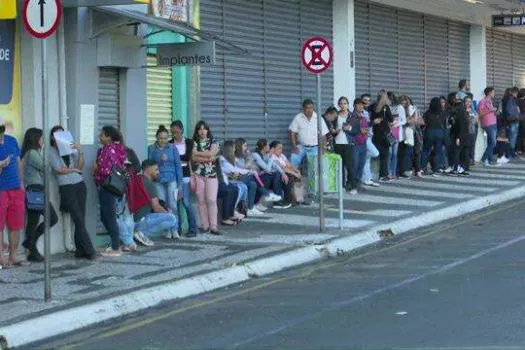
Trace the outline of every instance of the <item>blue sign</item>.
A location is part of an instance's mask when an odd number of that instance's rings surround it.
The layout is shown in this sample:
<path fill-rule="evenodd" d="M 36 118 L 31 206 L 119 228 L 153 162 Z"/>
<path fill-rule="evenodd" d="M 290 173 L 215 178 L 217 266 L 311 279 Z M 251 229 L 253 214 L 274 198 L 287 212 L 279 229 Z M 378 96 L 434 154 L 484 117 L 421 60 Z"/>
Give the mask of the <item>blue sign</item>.
<path fill-rule="evenodd" d="M 13 92 L 13 83 L 15 52 L 15 20 L 0 20 L 0 105 L 9 104 L 12 98 Z"/>

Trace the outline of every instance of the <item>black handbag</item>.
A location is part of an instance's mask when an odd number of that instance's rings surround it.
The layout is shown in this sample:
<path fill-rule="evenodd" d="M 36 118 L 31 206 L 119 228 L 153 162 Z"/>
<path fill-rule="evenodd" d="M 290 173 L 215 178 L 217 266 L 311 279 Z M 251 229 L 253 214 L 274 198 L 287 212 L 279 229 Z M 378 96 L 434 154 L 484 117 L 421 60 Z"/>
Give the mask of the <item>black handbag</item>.
<path fill-rule="evenodd" d="M 102 185 L 103 189 L 117 196 L 121 197 L 125 194 L 128 185 L 129 175 L 125 169 L 115 166 L 113 166 L 109 175 L 104 181 Z"/>

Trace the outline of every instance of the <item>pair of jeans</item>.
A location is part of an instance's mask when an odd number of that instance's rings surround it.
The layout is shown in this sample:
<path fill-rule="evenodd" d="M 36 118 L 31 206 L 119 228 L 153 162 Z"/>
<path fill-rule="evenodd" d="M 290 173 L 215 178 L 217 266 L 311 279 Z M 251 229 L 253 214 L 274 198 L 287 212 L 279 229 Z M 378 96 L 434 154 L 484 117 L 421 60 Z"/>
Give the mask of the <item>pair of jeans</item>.
<path fill-rule="evenodd" d="M 366 144 L 359 144 L 361 145 L 356 144 L 355 146 L 354 144 L 354 167 L 355 177 L 356 181 L 361 182 L 363 177 L 363 170 L 365 165 L 366 159 L 367 149 Z"/>
<path fill-rule="evenodd" d="M 246 176 L 240 181 L 247 186 L 248 193 L 247 198 L 247 205 L 250 210 L 254 208 L 256 200 L 257 192 L 257 184 L 253 176 Z"/>
<path fill-rule="evenodd" d="M 265 172 L 260 176 L 265 188 L 269 190 L 272 190 L 274 194 L 278 195 L 284 198 L 283 183 L 283 182 L 281 178 L 281 174 L 278 172 Z"/>
<path fill-rule="evenodd" d="M 518 137 L 519 129 L 519 124 L 518 122 L 514 122 L 512 123 L 506 127 L 506 134 L 509 141 L 509 148 L 507 156 L 507 158 L 512 158 L 516 157 L 516 155 L 515 150 Z"/>
<path fill-rule="evenodd" d="M 379 164 L 380 162 L 379 176 L 380 178 L 384 178 L 388 177 L 388 166 L 389 154 L 390 146 L 386 144 L 381 144 L 377 143 L 376 146 L 379 152 Z"/>
<path fill-rule="evenodd" d="M 175 231 L 178 227 L 177 216 L 171 213 L 149 213 L 136 224 L 136 229 L 142 232 L 147 236 L 151 236 L 156 234 L 160 232 L 169 231 Z"/>
<path fill-rule="evenodd" d="M 426 170 L 429 158 L 430 152 L 432 149 L 435 154 L 435 169 L 440 170 L 444 164 L 442 164 L 443 158 L 443 149 L 445 134 L 445 129 L 430 129 L 425 132 L 423 143 L 423 148 L 421 162 L 422 169 Z"/>
<path fill-rule="evenodd" d="M 39 225 L 40 217 L 44 217 L 44 210 L 31 210 L 27 209 L 27 214 L 26 237 L 25 241 L 23 242 L 23 246 L 28 249 L 32 253 L 37 253 L 37 242 L 40 237 L 44 232 L 45 229 L 43 220 Z M 50 228 L 54 226 L 58 221 L 58 217 L 54 208 L 50 203 L 49 207 L 50 213 Z"/>
<path fill-rule="evenodd" d="M 197 225 L 196 214 L 194 209 L 191 203 L 191 193 L 190 178 L 184 178 L 182 188 L 182 198 L 178 202 L 177 209 L 179 228 L 178 226 L 179 233 L 182 232 L 182 212 L 184 208 L 188 222 L 189 230 L 190 233 L 197 233 Z"/>
<path fill-rule="evenodd" d="M 111 240 L 111 246 L 113 250 L 118 250 L 120 246 L 120 238 L 119 229 L 117 221 L 117 215 L 116 208 L 117 196 L 101 187 L 99 190 L 99 196 L 100 212 L 101 220 L 104 226 L 108 232 L 110 236 Z"/>
<path fill-rule="evenodd" d="M 408 171 L 412 171 L 412 167 L 415 156 L 414 147 L 405 143 L 405 153 L 403 171 L 404 172 L 400 174 L 403 174 Z M 419 171 L 418 167 L 414 169 L 418 169 L 416 170 Z"/>
<path fill-rule="evenodd" d="M 199 211 L 201 228 L 204 230 L 212 229 L 213 230 L 218 230 L 218 215 L 217 198 L 219 183 L 217 177 L 207 177 L 196 175 L 196 179 L 197 189 L 196 193 L 198 202 Z"/>
<path fill-rule="evenodd" d="M 119 228 L 119 233 L 120 239 L 123 244 L 128 246 L 135 242 L 133 238 L 135 225 L 132 214 L 129 212 L 127 200 L 123 197 L 116 200 L 117 223 Z"/>
<path fill-rule="evenodd" d="M 388 174 L 393 177 L 397 177 L 398 160 L 399 142 L 396 138 L 390 147 L 390 149 L 388 163 Z"/>
<path fill-rule="evenodd" d="M 298 146 L 299 152 L 296 154 L 292 152 L 290 159 L 291 164 L 295 167 L 298 168 L 305 158 L 309 156 L 317 156 L 319 153 L 319 147 L 317 146 L 310 147 L 302 146 Z M 308 191 L 310 196 L 315 196 L 315 191 L 312 192 L 312 188 L 308 187 Z M 312 179 L 307 178 L 307 184 L 311 184 Z M 307 167 L 316 166 L 315 164 L 307 164 Z M 314 174 L 315 172 L 306 171 L 307 174 Z"/>
<path fill-rule="evenodd" d="M 171 181 L 173 182 L 160 183 L 156 183 L 157 192 L 160 200 L 164 201 L 169 207 L 173 213 L 178 213 L 178 208 L 177 204 L 178 200 L 178 192 L 177 181 Z"/>
<path fill-rule="evenodd" d="M 66 185 L 59 186 L 60 199 L 61 203 L 60 207 L 61 211 L 69 213 L 73 222 L 75 227 L 74 234 L 74 239 L 76 250 L 75 256 L 80 257 L 90 257 L 96 254 L 96 252 L 88 232 L 85 226 L 85 224 L 87 189 L 84 181 L 76 184 Z"/>
<path fill-rule="evenodd" d="M 496 146 L 497 136 L 497 125 L 495 124 L 490 126 L 486 127 L 483 128 L 487 135 L 487 145 L 485 151 L 481 160 L 483 162 L 487 161 L 490 163 L 494 163 L 496 160 L 494 156 L 494 151 Z"/>
<path fill-rule="evenodd" d="M 453 144 L 454 149 L 455 153 L 454 166 L 454 170 L 458 170 L 460 165 L 465 171 L 468 171 L 470 166 L 469 154 L 470 150 L 470 146 L 461 145 L 461 142 L 459 147 L 457 144 Z"/>
<path fill-rule="evenodd" d="M 379 152 L 375 145 L 373 143 L 370 137 L 367 140 L 366 144 L 367 148 L 367 152 L 364 169 L 363 170 L 363 181 L 372 181 L 374 177 L 374 176 L 371 170 L 371 160 L 372 158 L 376 158 L 379 156 Z"/>
<path fill-rule="evenodd" d="M 479 126 L 477 125 L 475 125 L 475 133 L 471 135 L 471 145 L 472 145 L 469 149 L 469 158 L 471 162 L 475 161 L 475 151 L 477 140 L 479 130 Z"/>
<path fill-rule="evenodd" d="M 218 190 L 218 198 L 222 199 L 221 216 L 222 220 L 228 220 L 234 216 L 234 212 L 236 207 L 236 201 L 238 197 L 239 190 L 236 184 L 228 184 L 220 183 Z"/>
<path fill-rule="evenodd" d="M 241 182 L 234 182 L 234 184 L 237 188 L 237 197 L 235 202 L 233 206 L 234 210 L 238 207 L 238 205 L 242 202 L 248 203 L 248 186 L 245 184 Z"/>
<path fill-rule="evenodd" d="M 343 172 L 342 176 L 343 180 L 342 184 L 353 189 L 355 189 L 357 185 L 355 169 L 354 164 L 354 145 L 346 144 L 335 144 L 335 152 L 341 156 L 342 160 L 343 168 Z M 346 174 L 346 180 L 345 177 L 345 172 Z"/>

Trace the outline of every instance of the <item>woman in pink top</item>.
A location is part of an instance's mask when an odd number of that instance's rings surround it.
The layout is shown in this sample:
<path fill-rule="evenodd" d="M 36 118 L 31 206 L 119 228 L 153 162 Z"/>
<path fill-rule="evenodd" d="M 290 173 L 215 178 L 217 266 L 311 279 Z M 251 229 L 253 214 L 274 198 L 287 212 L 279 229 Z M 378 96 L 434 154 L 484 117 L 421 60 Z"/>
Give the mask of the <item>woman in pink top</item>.
<path fill-rule="evenodd" d="M 108 191 L 102 186 L 105 180 L 110 176 L 111 170 L 114 166 L 123 168 L 127 158 L 127 153 L 125 147 L 121 143 L 122 137 L 119 131 L 112 126 L 104 126 L 100 133 L 100 141 L 102 148 L 98 151 L 96 161 L 94 168 L 94 174 L 95 182 L 98 188 L 101 220 L 109 234 L 111 238 L 111 246 L 107 248 L 102 254 L 106 256 L 120 256 L 119 228 L 117 222 L 116 203 L 117 199 L 116 195 Z"/>
<path fill-rule="evenodd" d="M 479 113 L 479 118 L 481 126 L 487 135 L 487 146 L 481 161 L 485 165 L 493 165 L 497 163 L 494 154 L 494 150 L 496 145 L 497 127 L 496 109 L 493 105 L 493 101 L 495 96 L 494 88 L 488 86 L 484 91 L 485 97 L 480 101 L 478 109 Z"/>

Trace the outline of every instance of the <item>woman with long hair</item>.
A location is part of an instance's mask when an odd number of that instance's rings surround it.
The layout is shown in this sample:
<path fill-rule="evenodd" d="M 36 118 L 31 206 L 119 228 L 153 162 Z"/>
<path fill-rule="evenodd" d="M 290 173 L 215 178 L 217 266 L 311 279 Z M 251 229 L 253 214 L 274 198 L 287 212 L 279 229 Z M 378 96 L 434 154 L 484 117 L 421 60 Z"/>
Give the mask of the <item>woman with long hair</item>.
<path fill-rule="evenodd" d="M 60 211 L 71 214 L 70 215 L 75 227 L 74 233 L 75 253 L 75 258 L 93 260 L 96 256 L 96 252 L 86 227 L 86 208 L 87 188 L 82 174 L 85 162 L 83 150 L 79 144 L 75 144 L 71 147 L 76 151 L 74 153 L 61 157 L 54 136 L 55 132 L 60 131 L 64 131 L 63 127 L 58 125 L 53 127 L 50 134 L 50 165 L 54 173 L 57 180 L 60 197 Z"/>
<path fill-rule="evenodd" d="M 390 147 L 393 142 L 390 125 L 393 123 L 393 117 L 389 105 L 390 102 L 386 90 L 381 90 L 378 95 L 376 103 L 372 104 L 369 108 L 371 124 L 373 125 L 373 142 L 379 151 L 380 170 L 379 179 L 382 182 L 387 182 L 390 180 L 388 176 L 388 163 L 390 151 Z"/>
<path fill-rule="evenodd" d="M 99 139 L 102 146 L 97 153 L 96 161 L 94 167 L 94 173 L 95 183 L 98 189 L 101 219 L 111 238 L 111 245 L 105 249 L 102 255 L 110 257 L 117 257 L 121 255 L 120 244 L 119 230 L 116 210 L 118 197 L 103 186 L 104 182 L 110 177 L 113 168 L 124 169 L 127 158 L 127 151 L 125 147 L 122 143 L 122 136 L 119 130 L 112 126 L 104 126 L 100 132 Z"/>
<path fill-rule="evenodd" d="M 165 202 L 174 214 L 178 212 L 177 201 L 183 197 L 183 177 L 180 156 L 177 147 L 169 143 L 169 133 L 167 129 L 164 125 L 160 125 L 156 133 L 156 142 L 148 147 L 148 159 L 153 160 L 158 164 L 159 172 L 159 177 L 156 183 L 159 199 Z M 173 231 L 166 232 L 166 238 L 171 239 L 180 239 L 180 232 Z"/>
<path fill-rule="evenodd" d="M 30 128 L 25 133 L 21 150 L 21 158 L 24 165 L 24 178 L 26 191 L 44 191 L 44 182 L 45 166 L 42 153 L 43 141 L 43 133 L 42 129 L 34 128 Z M 45 227 L 43 222 L 39 224 L 40 218 L 44 216 L 44 210 L 37 210 L 31 209 L 26 206 L 27 213 L 26 238 L 22 245 L 28 250 L 27 261 L 40 262 L 44 261 L 44 257 L 39 252 L 37 248 L 37 242 L 39 238 L 44 232 Z M 59 221 L 55 210 L 51 203 L 49 203 L 50 213 L 50 227 L 52 227 Z M 48 201 L 50 199 L 44 198 Z"/>
<path fill-rule="evenodd" d="M 182 232 L 182 207 L 184 207 L 189 227 L 185 237 L 191 238 L 197 236 L 197 225 L 196 214 L 191 203 L 191 187 L 190 183 L 192 171 L 191 166 L 191 157 L 194 145 L 194 141 L 192 139 L 184 137 L 184 125 L 180 120 L 172 121 L 171 130 L 173 138 L 169 142 L 175 145 L 180 155 L 183 179 L 182 190 L 182 197 L 179 201 L 178 205 L 179 227 L 179 232 Z"/>
<path fill-rule="evenodd" d="M 201 225 L 200 229 L 201 233 L 209 233 L 217 235 L 222 235 L 218 228 L 218 209 L 217 204 L 218 184 L 216 159 L 219 151 L 219 146 L 217 142 L 213 137 L 210 127 L 205 121 L 199 121 L 196 126 L 193 137 L 194 147 L 192 154 L 192 163 L 194 166 L 194 173 L 196 177 L 197 196 Z"/>
<path fill-rule="evenodd" d="M 442 119 L 442 111 L 441 102 L 439 97 L 435 97 L 430 100 L 429 108 L 423 116 L 425 126 L 425 130 L 421 165 L 423 171 L 426 171 L 430 153 L 432 150 L 435 155 L 435 163 L 436 161 L 435 169 L 442 169 L 443 153 L 443 148 L 445 136 L 445 127 L 444 122 Z"/>
<path fill-rule="evenodd" d="M 342 184 L 347 191 L 356 191 L 357 185 L 355 177 L 353 161 L 354 155 L 354 144 L 352 139 L 350 141 L 346 131 L 349 131 L 349 119 L 352 115 L 349 111 L 349 100 L 343 96 L 338 99 L 339 110 L 336 125 L 337 134 L 334 141 L 335 142 L 334 149 L 337 154 L 341 157 L 343 165 Z"/>
<path fill-rule="evenodd" d="M 405 108 L 400 104 L 396 95 L 392 92 L 388 92 L 388 96 L 390 103 L 390 107 L 393 118 L 392 130 L 393 142 L 391 143 L 389 161 L 389 177 L 392 179 L 396 179 L 399 175 L 398 171 L 399 167 L 398 157 L 404 158 L 406 149 L 404 147 L 405 130 L 404 128 L 407 122 Z"/>

